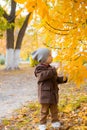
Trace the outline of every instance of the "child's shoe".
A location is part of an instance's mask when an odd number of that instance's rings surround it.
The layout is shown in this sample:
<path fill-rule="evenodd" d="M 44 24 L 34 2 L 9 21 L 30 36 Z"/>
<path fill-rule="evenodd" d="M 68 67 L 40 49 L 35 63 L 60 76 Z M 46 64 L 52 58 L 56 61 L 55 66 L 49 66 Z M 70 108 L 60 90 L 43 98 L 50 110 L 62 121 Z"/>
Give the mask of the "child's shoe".
<path fill-rule="evenodd" d="M 52 122 L 52 126 L 55 130 L 55 128 L 60 128 L 61 125 L 60 122 L 54 122 L 53 124 Z"/>
<path fill-rule="evenodd" d="M 39 126 L 39 130 L 46 130 L 46 125 L 44 124 L 40 125 Z"/>

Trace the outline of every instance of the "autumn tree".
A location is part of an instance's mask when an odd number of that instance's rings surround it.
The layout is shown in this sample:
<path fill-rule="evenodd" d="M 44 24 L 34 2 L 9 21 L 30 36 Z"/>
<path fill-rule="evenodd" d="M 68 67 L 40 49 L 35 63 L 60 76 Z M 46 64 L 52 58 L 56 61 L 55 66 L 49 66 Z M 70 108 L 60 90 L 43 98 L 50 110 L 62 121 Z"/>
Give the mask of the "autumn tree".
<path fill-rule="evenodd" d="M 67 72 L 69 76 L 69 80 L 74 80 L 74 82 L 76 82 L 78 86 L 82 83 L 84 83 L 84 79 L 86 79 L 87 77 L 87 69 L 83 62 L 86 61 L 87 61 L 87 34 L 86 36 L 87 30 L 87 1 L 85 0 L 80 0 L 74 1 L 69 0 L 65 1 L 66 0 L 61 1 L 61 0 L 58 1 L 56 0 L 56 5 L 54 1 L 53 4 L 54 5 L 49 12 L 50 18 L 45 20 L 44 21 L 44 27 L 45 35 L 47 31 L 47 33 L 45 41 L 45 44 L 50 47 L 58 50 L 58 56 L 55 58 L 58 60 L 62 63 L 61 66 L 61 70 L 63 65 L 64 65 L 64 70 L 66 74 Z M 84 72 L 84 76 L 83 74 Z"/>
<path fill-rule="evenodd" d="M 0 6 L 0 10 L 2 11 L 2 17 L 3 15 L 2 20 L 3 18 L 8 22 L 6 23 L 10 26 L 6 28 L 6 36 L 7 34 L 6 38 L 7 36 L 6 45 L 6 68 L 9 69 L 17 69 L 19 64 L 19 58 L 21 46 L 24 35 L 27 27 L 29 18 L 31 14 L 31 12 L 26 15 L 25 18 L 25 19 L 21 27 L 20 28 L 19 32 L 18 33 L 16 41 L 15 42 L 15 37 L 14 33 L 15 27 L 16 26 L 15 23 L 17 16 L 17 8 L 16 10 L 17 6 L 17 3 L 13 0 L 8 0 L 7 3 L 7 5 L 3 6 L 4 7 Z"/>
<path fill-rule="evenodd" d="M 41 29 L 42 27 L 42 36 L 44 35 L 45 38 L 44 39 L 43 43 L 48 47 L 54 49 L 56 49 L 58 53 L 58 56 L 55 58 L 61 62 L 61 69 L 63 65 L 64 71 L 64 73 L 69 75 L 69 80 L 74 80 L 78 85 L 83 82 L 87 77 L 87 70 L 86 66 L 84 66 L 83 62 L 86 61 L 87 61 L 87 34 L 86 36 L 87 30 L 87 1 L 85 0 L 42 0 L 18 0 L 14 0 L 17 2 L 24 4 L 28 11 L 36 14 L 36 16 L 39 16 L 41 20 L 40 24 L 39 26 L 33 25 L 37 27 L 35 28 Z M 83 74 L 84 72 L 84 76 Z"/>

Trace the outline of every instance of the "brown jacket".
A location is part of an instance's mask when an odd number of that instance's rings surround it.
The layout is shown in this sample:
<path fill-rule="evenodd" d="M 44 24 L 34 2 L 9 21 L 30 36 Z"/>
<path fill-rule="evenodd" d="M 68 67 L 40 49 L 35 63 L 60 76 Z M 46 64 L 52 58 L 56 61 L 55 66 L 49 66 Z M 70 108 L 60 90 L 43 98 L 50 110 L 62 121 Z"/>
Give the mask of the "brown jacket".
<path fill-rule="evenodd" d="M 38 81 L 38 98 L 40 103 L 41 103 L 57 104 L 58 102 L 58 93 L 59 87 L 58 89 L 58 84 L 63 83 L 64 83 L 68 80 L 64 81 L 63 82 L 63 77 L 57 77 L 57 74 L 56 69 L 49 65 L 47 66 L 43 64 L 40 64 L 36 67 L 35 72 L 35 76 L 37 77 Z"/>

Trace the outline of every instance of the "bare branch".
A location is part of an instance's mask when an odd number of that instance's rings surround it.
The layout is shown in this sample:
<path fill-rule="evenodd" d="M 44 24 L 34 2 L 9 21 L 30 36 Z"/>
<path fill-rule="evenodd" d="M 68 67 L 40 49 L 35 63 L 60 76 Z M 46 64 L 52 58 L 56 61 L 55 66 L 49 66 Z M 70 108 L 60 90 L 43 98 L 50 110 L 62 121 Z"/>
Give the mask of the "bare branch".
<path fill-rule="evenodd" d="M 0 7 L 3 11 L 3 17 L 10 23 L 14 22 L 15 16 L 16 4 L 17 3 L 13 0 L 11 0 L 11 11 L 9 16 L 4 9 L 0 6 Z"/>
<path fill-rule="evenodd" d="M 47 22 L 46 23 L 46 24 L 55 30 L 62 31 L 68 31 L 70 30 L 65 30 L 56 28 L 51 25 Z"/>
<path fill-rule="evenodd" d="M 64 33 L 54 32 L 55 30 L 48 29 L 46 26 L 44 26 L 46 29 L 55 34 L 60 35 L 68 35 L 68 33 Z"/>
<path fill-rule="evenodd" d="M 0 9 L 2 12 L 3 17 L 8 20 L 9 16 L 3 8 L 3 7 L 0 6 Z"/>

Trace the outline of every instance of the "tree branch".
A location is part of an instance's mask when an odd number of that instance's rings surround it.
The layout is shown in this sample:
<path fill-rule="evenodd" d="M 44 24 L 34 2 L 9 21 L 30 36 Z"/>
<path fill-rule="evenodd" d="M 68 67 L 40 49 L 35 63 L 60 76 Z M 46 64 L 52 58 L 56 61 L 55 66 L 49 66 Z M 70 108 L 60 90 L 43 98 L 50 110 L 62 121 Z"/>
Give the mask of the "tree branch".
<path fill-rule="evenodd" d="M 63 33 L 65 34 L 62 33 L 54 32 L 55 30 L 54 31 L 50 29 L 49 28 L 48 30 L 46 26 L 44 26 L 46 29 L 53 33 L 59 35 L 68 35 L 68 33 Z"/>
<path fill-rule="evenodd" d="M 70 30 L 66 30 L 55 28 L 47 22 L 46 23 L 46 24 L 55 30 L 62 31 L 68 31 Z"/>
<path fill-rule="evenodd" d="M 0 11 L 2 11 L 2 15 L 7 21 L 9 17 L 9 16 L 4 9 L 0 6 Z"/>
<path fill-rule="evenodd" d="M 11 0 L 11 8 L 10 17 L 14 19 L 15 17 L 15 15 L 16 3 L 14 0 Z"/>
<path fill-rule="evenodd" d="M 9 16 L 4 9 L 0 6 L 0 7 L 3 12 L 3 17 L 10 23 L 14 22 L 15 16 L 16 4 L 17 3 L 13 0 L 11 0 L 11 11 Z"/>
<path fill-rule="evenodd" d="M 26 30 L 28 23 L 29 17 L 30 19 L 31 11 L 26 17 L 25 21 L 24 21 L 23 25 L 20 30 L 18 36 L 16 44 L 16 47 L 14 48 L 19 49 L 21 48 L 21 44 Z"/>
<path fill-rule="evenodd" d="M 45 23 L 51 28 L 55 30 L 57 30 L 63 32 L 64 31 L 65 33 L 65 31 L 69 32 L 71 29 L 64 29 L 66 30 L 62 29 L 56 28 L 51 25 L 47 22 Z M 78 26 L 74 26 L 72 29 L 76 29 L 77 27 Z M 66 23 L 72 24 L 74 23 L 67 22 L 63 22 Z"/>
<path fill-rule="evenodd" d="M 16 2 L 13 0 L 11 0 L 11 10 L 8 21 L 9 23 L 14 22 L 15 18 L 15 14 L 16 6 Z"/>

